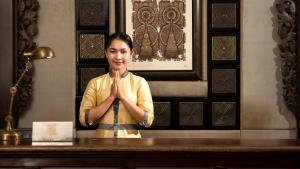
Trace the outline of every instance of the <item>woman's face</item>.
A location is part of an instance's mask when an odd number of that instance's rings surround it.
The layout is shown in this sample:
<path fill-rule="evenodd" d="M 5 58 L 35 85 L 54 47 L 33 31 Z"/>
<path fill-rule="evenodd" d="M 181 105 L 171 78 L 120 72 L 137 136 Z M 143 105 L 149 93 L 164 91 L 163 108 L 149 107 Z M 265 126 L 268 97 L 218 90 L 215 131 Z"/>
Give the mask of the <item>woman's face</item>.
<path fill-rule="evenodd" d="M 118 71 L 121 73 L 123 73 L 127 68 L 127 66 L 129 62 L 132 57 L 132 52 L 127 44 L 123 41 L 119 39 L 114 39 L 116 40 L 113 40 L 108 48 L 107 47 L 106 54 L 107 58 L 110 66 L 113 71 Z"/>

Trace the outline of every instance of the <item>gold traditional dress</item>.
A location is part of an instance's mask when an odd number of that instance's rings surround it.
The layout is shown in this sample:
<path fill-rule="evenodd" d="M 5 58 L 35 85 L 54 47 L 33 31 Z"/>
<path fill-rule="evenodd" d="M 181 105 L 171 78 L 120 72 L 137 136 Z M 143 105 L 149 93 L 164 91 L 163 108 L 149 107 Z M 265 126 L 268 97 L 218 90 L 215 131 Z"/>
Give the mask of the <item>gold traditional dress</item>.
<path fill-rule="evenodd" d="M 144 110 L 144 120 L 142 124 L 138 124 L 138 123 L 131 114 L 127 111 L 122 103 L 119 99 L 116 99 L 106 113 L 92 125 L 97 125 L 96 136 L 106 138 L 140 138 L 141 135 L 138 129 L 138 125 L 142 125 L 148 127 L 152 124 L 154 117 L 153 107 L 153 103 L 151 94 L 149 86 L 146 80 L 139 76 L 132 74 L 131 72 L 125 71 L 122 75 L 120 80 L 121 84 L 124 94 L 130 98 L 137 106 Z M 81 124 L 84 126 L 88 126 L 89 110 L 97 106 L 109 96 L 111 91 L 111 86 L 114 80 L 111 72 L 106 74 L 95 78 L 89 81 L 85 91 L 81 102 L 79 119 Z"/>

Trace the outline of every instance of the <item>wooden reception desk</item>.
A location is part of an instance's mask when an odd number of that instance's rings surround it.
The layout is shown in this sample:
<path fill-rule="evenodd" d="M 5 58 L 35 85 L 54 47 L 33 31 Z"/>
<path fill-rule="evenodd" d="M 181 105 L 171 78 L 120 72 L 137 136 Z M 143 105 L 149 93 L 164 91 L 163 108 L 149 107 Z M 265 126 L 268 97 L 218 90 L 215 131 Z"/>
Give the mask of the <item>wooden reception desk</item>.
<path fill-rule="evenodd" d="M 25 139 L 17 143 L 12 143 L 0 141 L 0 168 L 53 168 L 74 168 L 78 167 L 85 168 L 92 168 L 96 167 L 101 168 L 161 168 L 165 167 L 186 168 L 203 168 L 207 169 L 216 168 L 277 168 L 300 168 L 300 140 L 250 140 L 228 139 L 157 139 L 146 138 L 142 139 L 74 139 L 71 145 L 59 145 L 33 146 L 31 140 Z"/>

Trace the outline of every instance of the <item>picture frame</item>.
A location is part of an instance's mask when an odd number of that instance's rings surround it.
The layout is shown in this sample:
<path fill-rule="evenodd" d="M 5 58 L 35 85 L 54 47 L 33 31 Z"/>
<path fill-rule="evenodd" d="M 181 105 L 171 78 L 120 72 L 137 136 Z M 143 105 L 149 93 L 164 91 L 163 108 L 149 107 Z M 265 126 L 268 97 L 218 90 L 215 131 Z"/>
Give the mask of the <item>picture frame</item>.
<path fill-rule="evenodd" d="M 179 59 L 175 57 L 170 59 L 164 55 L 158 56 L 159 52 L 164 53 L 167 52 L 161 52 L 161 49 L 165 51 L 167 44 L 165 44 L 165 48 L 161 48 L 161 44 L 158 50 L 152 50 L 155 55 L 147 55 L 147 59 L 140 59 L 141 53 L 133 56 L 132 63 L 129 64 L 129 70 L 134 72 L 136 74 L 144 77 L 148 80 L 201 80 L 202 76 L 202 1 L 193 0 L 191 1 L 176 1 L 179 2 L 184 2 L 184 12 L 180 13 L 186 22 L 183 25 L 188 26 L 192 33 L 186 32 L 183 28 L 181 32 L 185 35 L 186 43 L 183 43 L 184 49 L 183 57 L 190 61 L 187 66 L 182 61 L 182 65 L 180 61 L 185 59 Z M 134 19 L 130 19 L 134 16 L 139 15 L 137 11 L 141 13 L 139 8 L 134 10 L 133 12 L 133 8 L 129 9 L 130 3 L 134 3 L 137 1 L 116 0 L 116 32 L 125 32 L 129 34 L 132 38 L 134 43 L 138 44 L 138 33 L 136 32 L 141 32 L 143 30 L 133 29 L 129 29 L 128 23 L 133 25 Z M 157 6 L 155 7 L 151 6 L 150 10 L 157 11 L 153 13 L 159 15 L 155 17 L 162 17 L 168 15 L 158 10 L 159 2 L 164 2 L 171 3 L 175 1 L 166 1 L 159 0 L 155 1 L 146 1 L 149 3 L 156 2 Z M 170 13 L 178 14 L 179 13 L 173 12 L 178 10 L 171 11 Z M 163 27 L 159 28 L 159 31 L 163 31 Z M 163 41 L 162 35 L 158 38 Z M 136 31 L 134 35 L 129 32 L 134 32 L 132 31 Z M 192 19 L 187 21 L 185 19 L 191 18 Z M 170 8 L 174 8 L 174 6 L 170 5 Z M 167 59 L 157 59 L 158 57 Z M 135 52 L 140 50 L 134 49 Z M 191 17 L 184 17 L 189 15 Z M 149 34 L 151 36 L 156 34 Z M 138 1 L 141 2 L 146 2 L 144 1 Z M 139 29 L 142 28 L 140 25 Z M 172 14 L 169 16 L 173 16 Z M 151 48 L 153 44 L 152 42 Z M 133 66 L 131 65 L 136 64 Z"/>

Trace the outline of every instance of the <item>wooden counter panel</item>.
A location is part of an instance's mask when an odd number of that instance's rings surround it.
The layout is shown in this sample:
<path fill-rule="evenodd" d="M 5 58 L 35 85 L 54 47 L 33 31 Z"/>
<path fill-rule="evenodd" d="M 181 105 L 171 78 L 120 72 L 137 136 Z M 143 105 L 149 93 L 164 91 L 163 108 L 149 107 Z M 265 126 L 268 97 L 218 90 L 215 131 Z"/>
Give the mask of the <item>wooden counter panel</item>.
<path fill-rule="evenodd" d="M 228 139 L 156 139 L 146 138 L 144 139 L 75 139 L 72 146 L 31 146 L 31 140 L 23 140 L 16 145 L 3 142 L 0 146 L 0 167 L 58 167 L 103 167 L 126 168 L 151 167 L 180 167 L 184 168 L 195 167 L 213 168 L 219 166 L 226 168 L 300 168 L 300 140 L 250 140 Z"/>

